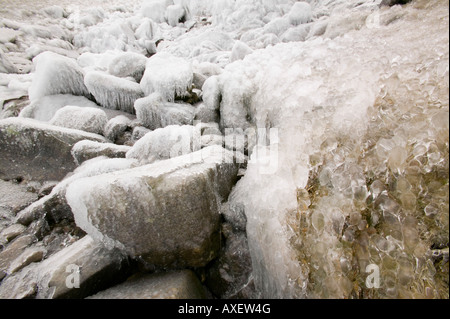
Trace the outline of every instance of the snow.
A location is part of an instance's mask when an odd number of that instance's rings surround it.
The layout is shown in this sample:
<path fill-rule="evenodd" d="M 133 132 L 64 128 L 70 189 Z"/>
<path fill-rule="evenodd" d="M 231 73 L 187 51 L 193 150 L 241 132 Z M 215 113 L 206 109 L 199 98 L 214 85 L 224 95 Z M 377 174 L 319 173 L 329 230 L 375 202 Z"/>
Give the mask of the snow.
<path fill-rule="evenodd" d="M 173 56 L 167 53 L 158 53 L 148 59 L 143 77 L 140 83 L 142 90 L 145 94 L 147 96 L 155 92 L 159 93 L 166 101 L 173 101 L 176 96 L 185 96 L 187 90 L 191 88 L 193 77 L 193 72 L 191 63 L 184 59 Z"/>
<path fill-rule="evenodd" d="M 87 73 L 84 80 L 85 84 L 89 91 L 95 98 L 97 102 L 103 107 L 115 110 L 119 110 L 133 114 L 134 114 L 134 110 L 133 106 L 135 101 L 143 96 L 143 93 L 139 84 L 126 79 L 117 77 L 96 71 L 92 71 Z"/>
<path fill-rule="evenodd" d="M 35 66 L 35 71 L 31 87 L 29 89 L 29 96 L 32 101 L 45 96 L 59 94 L 68 94 L 84 96 L 89 96 L 89 93 L 84 83 L 84 72 L 82 68 L 78 66 L 75 60 L 50 52 L 43 52 L 34 58 L 33 62 Z"/>
<path fill-rule="evenodd" d="M 49 124 L 64 127 L 82 130 L 88 132 L 98 134 L 103 134 L 104 127 L 108 121 L 106 114 L 103 110 L 97 108 L 85 107 L 81 107 L 69 105 L 57 110 L 53 118 L 49 122 Z"/>

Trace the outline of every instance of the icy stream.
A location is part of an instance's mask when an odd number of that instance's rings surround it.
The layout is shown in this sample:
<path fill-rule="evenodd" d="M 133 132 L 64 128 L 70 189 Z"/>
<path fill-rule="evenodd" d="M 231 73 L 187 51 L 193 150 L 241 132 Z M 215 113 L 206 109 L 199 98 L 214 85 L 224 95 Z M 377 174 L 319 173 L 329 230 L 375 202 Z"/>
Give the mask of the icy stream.
<path fill-rule="evenodd" d="M 448 263 L 432 262 L 446 247 L 448 259 L 449 214 L 449 2 L 417 0 L 403 6 L 379 6 L 381 1 L 272 0 L 170 1 L 116 1 L 102 9 L 93 9 L 102 1 L 37 1 L 36 11 L 54 3 L 67 9 L 64 14 L 53 7 L 39 28 L 27 23 L 39 23 L 28 4 L 1 0 L 0 27 L 20 32 L 15 42 L 0 43 L 3 54 L 16 64 L 48 48 L 77 62 L 77 68 L 89 76 L 76 80 L 75 68 L 66 76 L 73 80 L 68 94 L 88 96 L 91 91 L 101 106 L 136 114 L 139 120 L 144 120 L 137 105 L 179 98 L 198 81 L 194 74 L 202 74 L 206 84 L 197 88 L 206 106 L 220 112 L 219 125 L 223 134 L 227 129 L 257 132 L 259 144 L 248 151 L 250 161 L 244 176 L 237 182 L 228 199 L 231 212 L 246 216 L 246 229 L 258 298 L 448 298 Z M 37 105 L 40 95 L 48 95 L 45 75 L 36 71 L 34 82 L 26 76 L 0 74 L 4 92 L 29 91 L 31 102 Z M 138 59 L 130 58 L 139 72 L 102 78 L 112 67 L 111 61 L 124 50 L 149 56 L 145 73 L 140 68 Z M 379 288 L 372 288 L 367 280 L 374 266 L 379 272 Z M 55 20 L 61 37 L 51 40 L 44 35 Z M 192 119 L 191 108 L 175 116 Z M 23 62 L 23 73 L 34 72 L 30 64 Z M 101 86 L 117 88 L 112 95 Z M 126 72 L 126 67 L 117 66 L 115 73 Z M 23 9 L 21 25 L 17 9 Z"/>

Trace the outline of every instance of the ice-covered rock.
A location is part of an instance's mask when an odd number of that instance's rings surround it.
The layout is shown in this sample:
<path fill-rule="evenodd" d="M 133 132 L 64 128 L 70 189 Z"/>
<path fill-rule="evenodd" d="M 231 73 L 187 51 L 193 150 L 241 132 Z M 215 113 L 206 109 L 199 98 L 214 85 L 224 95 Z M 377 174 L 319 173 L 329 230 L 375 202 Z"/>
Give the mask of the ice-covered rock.
<path fill-rule="evenodd" d="M 173 3 L 172 1 L 162 0 L 146 0 L 148 1 L 143 1 L 140 12 L 143 17 L 146 17 L 151 19 L 157 23 L 161 23 L 166 22 L 165 16 L 166 8 Z"/>
<path fill-rule="evenodd" d="M 291 18 L 279 17 L 281 18 L 275 18 L 265 25 L 263 29 L 264 33 L 270 33 L 274 34 L 279 37 L 282 34 L 291 27 L 292 27 L 291 23 L 293 24 Z"/>
<path fill-rule="evenodd" d="M 189 125 L 193 123 L 195 108 L 189 104 L 183 103 L 177 103 L 165 102 L 161 96 L 157 93 L 150 94 L 152 95 L 136 100 L 134 106 L 137 118 L 145 127 L 152 130 L 170 125 Z"/>
<path fill-rule="evenodd" d="M 287 42 L 304 41 L 307 37 L 310 31 L 310 26 L 307 24 L 303 24 L 289 29 L 280 36 L 281 41 L 283 42 Z"/>
<path fill-rule="evenodd" d="M 126 52 L 119 55 L 112 59 L 108 67 L 108 72 L 112 75 L 119 77 L 133 77 L 138 84 L 142 77 L 145 70 L 147 59 L 144 55 L 132 52 Z"/>
<path fill-rule="evenodd" d="M 72 154 L 77 163 L 80 164 L 85 161 L 99 156 L 105 156 L 109 158 L 125 158 L 126 154 L 131 148 L 130 146 L 122 145 L 118 145 L 110 143 L 102 143 L 88 140 L 84 140 L 76 143 L 73 147 L 71 151 Z"/>
<path fill-rule="evenodd" d="M 128 170 L 75 181 L 67 189 L 66 198 L 74 213 L 77 225 L 93 237 L 110 245 L 120 247 L 133 256 L 138 256 L 150 264 L 161 266 L 204 266 L 217 255 L 220 241 L 219 230 L 219 203 L 226 198 L 236 178 L 237 165 L 233 163 L 233 154 L 220 147 L 209 147 L 196 152 Z"/>
<path fill-rule="evenodd" d="M 31 101 L 45 96 L 59 94 L 66 94 L 79 95 L 89 97 L 89 92 L 84 83 L 84 70 L 79 66 L 75 60 L 62 56 L 52 52 L 43 52 L 34 58 L 33 62 L 35 66 L 35 71 L 31 87 L 29 89 L 29 96 Z"/>
<path fill-rule="evenodd" d="M 40 219 L 43 215 L 49 222 L 58 223 L 64 220 L 73 221 L 73 215 L 69 205 L 67 203 L 65 195 L 66 189 L 69 184 L 77 179 L 85 177 L 94 176 L 106 173 L 130 168 L 136 166 L 138 161 L 130 159 L 98 157 L 90 160 L 87 160 L 75 169 L 73 173 L 69 175 L 51 189 L 51 192 L 33 203 L 22 210 L 18 212 L 15 220 L 19 223 L 27 226 L 34 221 Z"/>
<path fill-rule="evenodd" d="M 27 298 L 49 299 L 68 298 L 84 298 L 121 281 L 127 277 L 129 264 L 127 258 L 118 249 L 110 250 L 105 248 L 102 244 L 95 241 L 89 236 L 85 237 L 58 252 L 42 262 L 32 264 L 20 271 L 5 278 L 0 287 L 0 298 L 16 299 Z"/>
<path fill-rule="evenodd" d="M 178 23 L 183 22 L 184 19 L 186 14 L 184 8 L 180 5 L 174 4 L 176 5 L 171 5 L 167 7 L 166 11 L 167 19 L 168 24 L 174 27 L 178 25 Z"/>
<path fill-rule="evenodd" d="M 151 131 L 151 130 L 143 126 L 137 126 L 133 128 L 132 137 L 133 140 L 136 141 L 140 139 L 144 136 Z"/>
<path fill-rule="evenodd" d="M 209 107 L 204 103 L 201 103 L 196 106 L 195 112 L 194 121 L 199 121 L 205 123 L 214 122 L 218 122 L 219 120 L 219 110 L 214 109 Z"/>
<path fill-rule="evenodd" d="M 232 49 L 230 58 L 230 62 L 233 62 L 237 60 L 241 60 L 247 55 L 253 52 L 253 51 L 248 45 L 241 41 L 236 41 Z"/>
<path fill-rule="evenodd" d="M 77 130 L 64 128 L 43 123 L 35 120 L 22 118 L 9 118 L 0 121 L 0 156 L 2 164 L 0 170 L 0 177 L 3 179 L 12 179 L 21 177 L 27 180 L 35 180 L 39 181 L 52 180 L 61 180 L 67 173 L 72 171 L 76 166 L 75 162 L 72 157 L 70 151 L 73 145 L 80 140 L 87 139 L 97 141 L 106 141 L 102 136 Z"/>
<path fill-rule="evenodd" d="M 3 52 L 0 47 L 0 73 L 19 73 L 19 71 L 16 66 L 12 63 L 11 62 L 7 56 Z"/>
<path fill-rule="evenodd" d="M 186 91 L 191 88 L 193 79 L 193 72 L 191 63 L 184 59 L 176 57 L 166 53 L 157 53 L 148 59 L 143 77 L 140 83 L 141 88 L 145 95 L 149 95 L 155 92 L 159 93 L 166 101 L 173 101 L 176 96 L 182 96 L 186 95 Z"/>
<path fill-rule="evenodd" d="M 134 276 L 123 283 L 98 293 L 87 298 L 89 299 L 202 299 L 206 297 L 203 287 L 195 274 L 190 270 L 178 270 L 180 271 L 164 272 L 160 273 Z"/>
<path fill-rule="evenodd" d="M 196 132 L 194 126 L 188 125 L 181 126 L 175 125 L 170 125 L 163 128 L 156 129 L 148 133 L 134 144 L 133 146 L 126 155 L 127 158 L 133 158 L 144 164 L 166 159 L 173 158 L 180 155 L 184 155 L 200 149 L 199 145 L 200 131 Z"/>
<path fill-rule="evenodd" d="M 84 131 L 91 133 L 99 134 L 103 134 L 104 128 L 108 120 L 105 112 L 99 108 L 83 107 L 74 106 L 68 105 L 58 110 L 49 122 L 49 124 L 69 128 L 76 129 Z"/>
<path fill-rule="evenodd" d="M 117 141 L 122 138 L 124 133 L 131 128 L 131 126 L 132 120 L 129 118 L 123 115 L 119 115 L 109 120 L 104 129 L 103 135 L 108 139 L 111 141 L 115 142 L 117 145 Z"/>
<path fill-rule="evenodd" d="M 133 106 L 135 101 L 143 96 L 143 93 L 138 83 L 126 79 L 113 76 L 108 74 L 95 71 L 93 71 L 86 74 L 84 81 L 89 91 L 95 98 L 98 103 L 103 107 L 115 110 L 121 110 L 129 113 L 134 114 L 134 110 Z"/>
<path fill-rule="evenodd" d="M 304 2 L 303 1 L 299 2 L 295 2 L 292 7 L 288 15 L 289 22 L 294 25 L 297 25 L 305 23 L 310 22 L 312 18 L 312 13 L 311 6 L 308 2 Z"/>

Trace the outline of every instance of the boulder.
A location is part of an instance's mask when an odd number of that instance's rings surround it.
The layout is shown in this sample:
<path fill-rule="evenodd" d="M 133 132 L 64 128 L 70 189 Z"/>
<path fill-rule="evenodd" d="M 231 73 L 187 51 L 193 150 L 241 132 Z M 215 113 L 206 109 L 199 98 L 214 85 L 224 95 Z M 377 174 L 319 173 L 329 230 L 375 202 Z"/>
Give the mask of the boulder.
<path fill-rule="evenodd" d="M 157 129 L 148 133 L 134 144 L 132 148 L 127 152 L 126 157 L 129 158 L 136 159 L 141 163 L 152 163 L 159 160 L 163 160 L 190 153 L 196 150 L 200 149 L 198 140 L 196 145 L 194 139 L 200 135 L 200 131 L 197 132 L 197 136 L 193 136 L 196 132 L 193 126 L 187 125 L 181 126 L 175 125 L 171 125 L 164 128 Z"/>
<path fill-rule="evenodd" d="M 219 226 L 220 222 L 219 208 L 220 202 L 226 199 L 235 182 L 238 169 L 232 153 L 220 147 L 212 146 L 196 152 L 147 165 L 89 178 L 82 178 L 70 184 L 66 192 L 66 198 L 74 214 L 77 225 L 93 237 L 111 246 L 119 247 L 132 256 L 139 257 L 147 263 L 162 267 L 202 267 L 216 257 L 220 244 Z"/>
<path fill-rule="evenodd" d="M 193 78 L 193 71 L 191 63 L 182 58 L 174 56 L 168 53 L 159 52 L 148 59 L 145 71 L 140 84 L 142 90 L 146 96 L 156 92 L 160 94 L 165 101 L 174 101 L 176 97 L 183 97 L 192 86 Z"/>
<path fill-rule="evenodd" d="M 99 156 L 105 156 L 109 158 L 125 158 L 126 154 L 131 148 L 130 146 L 120 145 L 115 144 L 111 143 L 102 143 L 88 140 L 84 140 L 76 143 L 73 147 L 71 152 L 76 162 L 80 164 L 85 161 Z"/>
<path fill-rule="evenodd" d="M 294 25 L 297 25 L 307 23 L 311 21 L 312 19 L 312 13 L 311 6 L 309 3 L 305 2 L 295 2 L 290 11 L 288 14 L 288 18 L 290 23 Z"/>
<path fill-rule="evenodd" d="M 115 76 L 97 71 L 91 71 L 86 74 L 84 81 L 89 91 L 100 105 L 108 109 L 119 110 L 129 113 L 134 114 L 134 110 L 133 105 L 136 100 L 144 96 L 139 84 L 124 78 L 120 78 Z"/>
<path fill-rule="evenodd" d="M 105 248 L 101 243 L 94 241 L 90 236 L 86 236 L 51 256 L 42 262 L 29 265 L 20 271 L 5 278 L 0 286 L 0 298 L 9 299 L 29 298 L 46 299 L 69 298 L 85 298 L 122 281 L 129 275 L 128 271 L 129 259 L 116 249 L 112 250 Z"/>
<path fill-rule="evenodd" d="M 140 275 L 135 275 L 123 283 L 89 297 L 87 299 L 205 299 L 205 294 L 204 289 L 195 274 L 190 270 L 181 270 L 177 271 Z"/>
<path fill-rule="evenodd" d="M 80 130 L 91 133 L 98 134 L 102 134 L 105 126 L 108 121 L 106 113 L 102 110 L 98 108 L 86 107 L 81 107 L 68 105 L 58 110 L 53 117 L 49 122 L 49 124 L 58 126 Z"/>
<path fill-rule="evenodd" d="M 195 114 L 195 108 L 189 104 L 183 103 L 177 103 L 165 102 L 159 94 L 155 93 L 147 97 L 137 100 L 134 105 L 136 112 L 137 119 L 141 122 L 144 127 L 153 130 L 171 125 L 192 125 Z"/>
<path fill-rule="evenodd" d="M 126 131 L 131 129 L 132 121 L 131 119 L 123 115 L 119 115 L 109 120 L 107 124 L 105 125 L 103 135 L 109 140 L 117 144 L 124 144 L 123 141 L 127 137 L 123 138 Z M 130 133 L 130 139 L 131 137 L 131 131 Z"/>
<path fill-rule="evenodd" d="M 48 51 L 47 51 L 40 54 L 33 59 L 33 62 L 35 66 L 35 71 L 32 83 L 29 89 L 29 96 L 31 101 L 48 95 L 65 94 L 79 95 L 88 97 L 90 96 L 89 92 L 84 83 L 84 70 L 77 64 L 76 60 Z"/>
<path fill-rule="evenodd" d="M 50 180 L 60 180 L 68 173 L 72 171 L 76 168 L 76 164 L 70 152 L 74 144 L 79 141 L 84 139 L 102 142 L 107 142 L 102 136 L 77 130 L 64 128 L 46 124 L 35 120 L 22 118 L 9 118 L 0 121 L 0 179 L 13 179 L 19 177 L 29 180 L 43 181 Z"/>
<path fill-rule="evenodd" d="M 131 77 L 135 79 L 138 84 L 142 78 L 143 74 L 145 70 L 147 59 L 144 55 L 133 52 L 126 52 L 120 54 L 112 59 L 108 66 L 108 71 L 111 75 L 122 78 Z"/>

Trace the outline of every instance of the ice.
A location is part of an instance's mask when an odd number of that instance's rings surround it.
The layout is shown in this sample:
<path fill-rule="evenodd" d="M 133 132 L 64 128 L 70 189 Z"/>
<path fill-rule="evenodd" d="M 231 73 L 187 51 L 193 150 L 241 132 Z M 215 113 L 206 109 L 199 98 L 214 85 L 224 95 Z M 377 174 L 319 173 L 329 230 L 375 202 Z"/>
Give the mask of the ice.
<path fill-rule="evenodd" d="M 288 42 L 303 41 L 307 38 L 308 34 L 310 31 L 310 26 L 306 24 L 304 24 L 289 29 L 280 36 L 280 40 L 283 42 Z"/>
<path fill-rule="evenodd" d="M 168 24 L 174 27 L 178 25 L 184 18 L 186 13 L 185 12 L 184 8 L 180 5 L 172 5 L 168 6 L 166 11 L 167 19 Z"/>
<path fill-rule="evenodd" d="M 197 139 L 197 145 L 195 145 L 194 138 L 195 131 L 193 126 L 189 125 L 177 126 L 179 125 L 170 125 L 166 127 L 157 129 L 148 133 L 136 142 L 130 151 L 127 152 L 126 157 L 132 159 L 136 159 L 143 164 L 176 157 L 180 155 L 184 155 L 197 150 L 200 149 L 200 141 Z M 197 138 L 200 139 L 200 132 L 197 132 Z"/>
<path fill-rule="evenodd" d="M 15 66 L 3 52 L 0 47 L 0 73 L 19 73 L 19 71 Z"/>
<path fill-rule="evenodd" d="M 234 61 L 243 59 L 245 56 L 253 52 L 253 50 L 247 45 L 244 42 L 240 41 L 236 41 L 231 51 L 230 62 L 234 62 Z"/>
<path fill-rule="evenodd" d="M 127 52 L 118 55 L 111 60 L 108 67 L 108 72 L 112 75 L 119 77 L 132 77 L 139 83 L 143 75 L 146 66 L 147 58 L 143 55 L 137 53 L 131 52 Z"/>
<path fill-rule="evenodd" d="M 312 13 L 311 6 L 309 3 L 305 2 L 295 2 L 290 11 L 288 15 L 289 21 L 292 25 L 297 25 L 305 23 L 310 22 L 312 18 Z"/>
<path fill-rule="evenodd" d="M 157 23 L 161 23 L 166 22 L 165 15 L 166 9 L 169 5 L 174 3 L 170 0 L 145 0 L 147 1 L 143 1 L 141 8 L 141 15 L 145 17 L 149 18 Z"/>
<path fill-rule="evenodd" d="M 183 103 L 177 103 L 165 102 L 161 96 L 157 93 L 153 93 L 147 97 L 136 100 L 134 106 L 137 118 L 142 124 L 144 126 L 152 130 L 170 125 L 189 125 L 193 123 L 195 108 L 189 104 Z"/>
<path fill-rule="evenodd" d="M 287 18 L 281 17 L 280 18 L 276 18 L 272 20 L 264 26 L 263 31 L 264 29 L 264 33 L 272 33 L 276 35 L 276 36 L 280 36 L 282 34 L 288 29 L 291 27 L 291 22 Z"/>
<path fill-rule="evenodd" d="M 173 101 L 176 96 L 185 96 L 187 90 L 191 88 L 193 77 L 193 72 L 191 63 L 184 59 L 176 57 L 166 53 L 158 53 L 148 59 L 145 71 L 142 79 L 140 83 L 142 90 L 147 96 L 155 92 L 159 93 L 166 101 Z"/>
<path fill-rule="evenodd" d="M 70 105 L 78 106 L 83 107 L 98 107 L 98 105 L 93 102 L 82 96 L 76 96 L 68 94 L 60 94 L 58 95 L 51 95 L 42 97 L 33 101 L 30 105 L 26 107 L 20 112 L 19 116 L 24 117 L 31 118 L 42 121 L 49 121 L 59 109 L 65 106 Z"/>
<path fill-rule="evenodd" d="M 115 110 L 119 110 L 133 114 L 134 114 L 134 108 L 133 106 L 135 101 L 143 96 L 143 93 L 139 84 L 126 79 L 117 77 L 96 71 L 91 71 L 86 74 L 84 81 L 89 91 L 95 98 L 98 103 L 103 107 Z"/>
<path fill-rule="evenodd" d="M 84 96 L 89 96 L 89 93 L 84 83 L 84 72 L 82 68 L 78 66 L 75 60 L 50 52 L 43 52 L 34 58 L 33 62 L 35 66 L 35 71 L 31 87 L 29 89 L 29 96 L 32 101 L 45 96 L 59 94 L 68 94 Z"/>
<path fill-rule="evenodd" d="M 85 107 L 81 107 L 68 105 L 56 111 L 53 117 L 49 122 L 49 124 L 70 128 L 77 129 L 92 133 L 99 134 L 103 134 L 104 127 L 108 121 L 108 119 L 104 111 L 97 108 Z"/>

